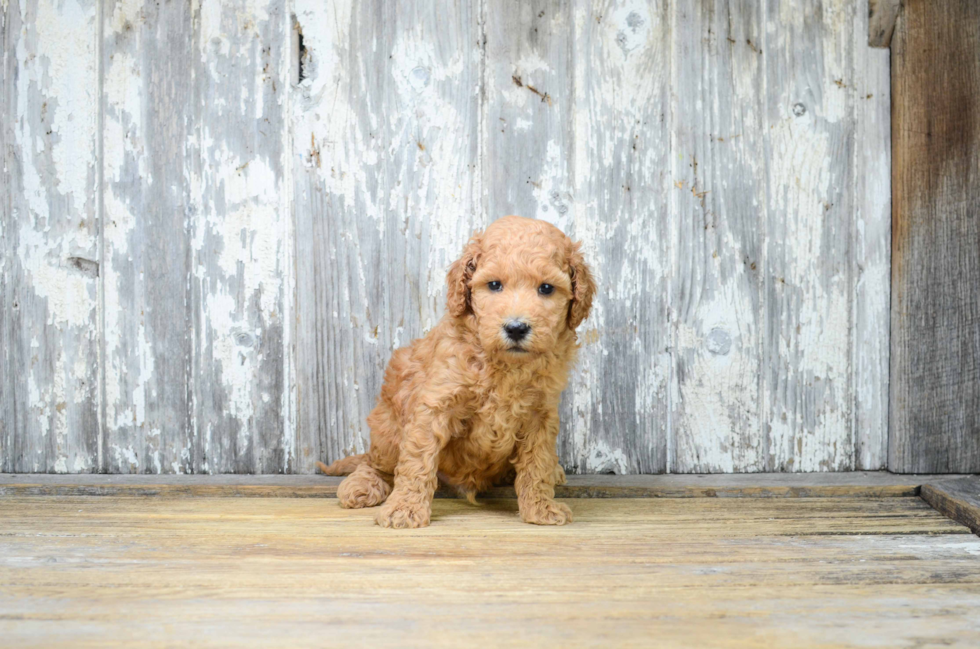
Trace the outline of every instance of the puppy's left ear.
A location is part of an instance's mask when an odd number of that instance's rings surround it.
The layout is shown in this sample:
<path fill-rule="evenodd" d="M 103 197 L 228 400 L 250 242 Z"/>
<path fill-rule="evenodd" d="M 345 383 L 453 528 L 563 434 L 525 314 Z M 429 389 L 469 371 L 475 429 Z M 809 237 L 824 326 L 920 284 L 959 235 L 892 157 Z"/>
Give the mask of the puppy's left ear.
<path fill-rule="evenodd" d="M 464 249 L 462 256 L 451 265 L 447 274 L 448 289 L 447 294 L 447 312 L 455 318 L 461 317 L 471 309 L 470 300 L 470 281 L 476 268 L 481 251 L 481 242 L 480 235 L 475 235 Z"/>
<path fill-rule="evenodd" d="M 568 256 L 569 270 L 572 287 L 572 299 L 569 307 L 568 322 L 569 328 L 574 330 L 589 316 L 596 288 L 591 272 L 581 252 L 581 243 L 575 243 L 570 245 L 570 251 Z"/>

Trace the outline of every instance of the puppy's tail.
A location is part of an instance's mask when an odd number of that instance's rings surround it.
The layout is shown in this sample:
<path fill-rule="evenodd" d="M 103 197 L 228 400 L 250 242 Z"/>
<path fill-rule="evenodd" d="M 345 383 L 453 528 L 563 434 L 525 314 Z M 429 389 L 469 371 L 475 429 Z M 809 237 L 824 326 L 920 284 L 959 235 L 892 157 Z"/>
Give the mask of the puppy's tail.
<path fill-rule="evenodd" d="M 317 461 L 316 465 L 323 474 L 330 476 L 341 476 L 348 475 L 354 471 L 358 466 L 367 460 L 367 454 L 360 454 L 346 457 L 338 460 L 328 466 L 321 462 Z"/>

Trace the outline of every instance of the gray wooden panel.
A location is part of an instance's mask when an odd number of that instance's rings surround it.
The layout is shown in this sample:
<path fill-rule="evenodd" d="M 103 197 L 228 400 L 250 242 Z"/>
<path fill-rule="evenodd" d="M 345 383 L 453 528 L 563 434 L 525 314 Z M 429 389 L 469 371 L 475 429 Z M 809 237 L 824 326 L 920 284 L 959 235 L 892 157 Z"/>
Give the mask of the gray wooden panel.
<path fill-rule="evenodd" d="M 199 5 L 129 2 L 111 3 L 105 8 L 104 43 L 105 307 L 105 469 L 111 472 L 175 472 L 282 471 L 287 467 L 283 442 L 283 276 L 287 267 L 287 213 L 282 207 L 284 118 L 286 21 L 281 2 L 243 6 L 213 1 Z"/>
<path fill-rule="evenodd" d="M 297 222 L 297 379 L 299 403 L 297 470 L 312 471 L 315 459 L 333 459 L 365 449 L 369 435 L 364 421 L 379 393 L 383 370 L 393 350 L 424 334 L 443 315 L 445 296 L 445 271 L 474 231 L 482 227 L 479 156 L 482 37 L 476 4 L 440 3 L 342 3 L 326 8 L 320 3 L 298 3 L 296 16 L 305 52 L 304 79 L 298 84 L 295 111 L 294 199 Z"/>
<path fill-rule="evenodd" d="M 384 211 L 384 262 L 379 274 L 385 289 L 385 341 L 390 352 L 431 330 L 445 312 L 446 272 L 473 233 L 486 227 L 481 192 L 480 127 L 483 51 L 479 4 L 442 0 L 426 2 L 389 2 L 384 4 L 383 39 L 386 50 L 383 103 L 379 107 L 386 150 Z"/>
<path fill-rule="evenodd" d="M 980 472 L 980 230 L 980 62 L 980 4 L 966 0 L 952 0 L 940 3 L 906 0 L 892 40 L 893 126 L 893 248 L 891 322 L 891 369 L 889 470 L 901 472 Z"/>
<path fill-rule="evenodd" d="M 570 1 L 528 0 L 488 0 L 485 10 L 485 74 L 484 78 L 485 124 L 484 174 L 488 222 L 509 214 L 545 219 L 572 236 L 582 238 L 573 226 L 576 209 L 573 196 L 573 68 L 574 18 Z M 569 382 L 560 406 L 561 431 L 558 440 L 560 463 L 571 472 L 586 468 L 588 448 L 593 439 L 591 385 L 596 379 L 587 344 L 582 347 L 577 373 Z M 593 328 L 602 315 L 597 305 L 580 331 Z M 585 247 L 586 258 L 593 262 L 594 250 Z M 612 460 L 619 459 L 610 449 L 603 449 Z"/>
<path fill-rule="evenodd" d="M 759 4 L 742 0 L 661 0 L 316 3 L 305 0 L 160 5 L 126 0 L 104 5 L 100 62 L 96 6 L 7 3 L 2 14 L 5 58 L 2 133 L 5 157 L 1 276 L 3 295 L 0 454 L 8 469 L 137 472 L 312 472 L 314 462 L 365 449 L 366 425 L 391 351 L 427 331 L 443 313 L 445 271 L 472 231 L 509 212 L 547 219 L 582 241 L 601 285 L 593 314 L 581 330 L 581 360 L 562 404 L 561 460 L 573 472 L 828 470 L 883 466 L 888 350 L 888 61 L 867 49 L 868 19 L 861 3 L 838 0 Z M 62 164 L 68 145 L 92 158 L 86 164 Z M 31 209 L 52 221 L 23 217 Z"/>
<path fill-rule="evenodd" d="M 187 152 L 193 163 L 194 218 L 189 233 L 192 248 L 191 295 L 194 350 L 191 371 L 193 386 L 195 470 L 207 472 L 276 473 L 291 469 L 292 435 L 288 434 L 290 399 L 288 367 L 284 349 L 288 332 L 285 297 L 291 272 L 291 232 L 289 200 L 292 187 L 286 184 L 287 117 L 285 101 L 290 77 L 290 21 L 284 0 L 204 0 L 200 5 L 195 52 L 194 97 L 195 132 Z"/>
<path fill-rule="evenodd" d="M 886 468 L 888 437 L 889 328 L 891 241 L 891 149 L 890 55 L 887 50 L 869 48 L 862 26 L 867 14 L 859 9 L 855 12 L 853 98 L 854 122 L 853 205 L 852 318 L 851 390 L 854 399 L 852 428 L 855 447 L 855 469 L 877 470 Z"/>
<path fill-rule="evenodd" d="M 300 0 L 295 3 L 297 36 L 304 35 L 303 77 L 292 96 L 293 119 L 292 164 L 294 211 L 296 222 L 296 376 L 297 388 L 296 471 L 313 473 L 315 460 L 330 460 L 364 450 L 368 436 L 364 421 L 380 391 L 383 370 L 388 358 L 391 320 L 385 307 L 386 293 L 380 273 L 384 266 L 386 179 L 385 114 L 381 112 L 388 61 L 383 41 L 383 3 L 338 2 L 328 6 L 321 2 Z"/>
<path fill-rule="evenodd" d="M 190 281 L 193 256 L 187 231 L 194 216 L 190 179 L 194 170 L 187 146 L 194 132 L 194 17 L 190 5 L 109 1 L 104 10 L 103 64 L 105 69 L 103 155 L 105 226 L 104 272 L 105 326 L 105 418 L 104 469 L 112 473 L 189 472 L 196 470 L 193 454 L 192 361 L 193 341 Z"/>
<path fill-rule="evenodd" d="M 3 207 L 0 234 L 2 289 L 0 412 L 0 464 L 4 471 L 47 472 L 90 472 L 98 469 L 99 402 L 99 317 L 98 308 L 99 248 L 97 136 L 99 72 L 97 30 L 98 4 L 92 0 L 64 4 L 49 0 L 12 0 L 2 4 L 4 74 L 2 84 Z"/>
<path fill-rule="evenodd" d="M 12 208 L 13 204 L 10 153 L 12 146 L 12 136 L 7 125 L 14 123 L 9 85 L 7 80 L 12 79 L 16 61 L 10 56 L 3 56 L 2 61 L 3 82 L 0 86 L 0 158 L 3 162 L 0 166 L 0 308 L 0 360 L 5 365 L 0 379 L 0 468 L 7 470 L 9 453 L 12 448 L 13 436 L 11 390 L 12 382 L 7 376 L 6 367 L 10 365 L 9 359 L 12 345 L 6 314 L 11 311 L 6 298 L 13 286 L 8 279 L 9 253 L 8 232 L 12 227 Z M 7 52 L 14 36 L 8 33 L 13 20 L 9 12 L 9 4 L 0 8 L 0 52 Z"/>
<path fill-rule="evenodd" d="M 547 212 L 538 216 L 557 220 L 573 238 L 579 239 L 601 285 L 591 315 L 580 329 L 581 348 L 578 369 L 573 375 L 564 409 L 562 460 L 572 471 L 587 472 L 646 473 L 665 471 L 668 466 L 669 396 L 671 392 L 670 331 L 668 311 L 668 283 L 671 247 L 669 198 L 671 14 L 668 2 L 616 0 L 605 2 L 575 2 L 567 19 L 574 35 L 571 64 L 571 108 L 564 115 L 571 133 L 569 211 L 565 216 Z M 496 162 L 491 170 L 509 167 Z M 536 122 L 531 124 L 530 133 L 537 132 Z"/>
<path fill-rule="evenodd" d="M 853 182 L 853 34 L 855 3 L 844 0 L 804 0 L 796 3 L 773 3 L 768 6 L 766 38 L 758 46 L 765 57 L 766 93 L 768 196 L 764 260 L 766 310 L 764 400 L 769 450 L 768 469 L 780 471 L 846 470 L 854 467 L 852 376 L 850 363 L 851 321 Z"/>
<path fill-rule="evenodd" d="M 672 222 L 677 244 L 672 301 L 675 332 L 674 359 L 678 390 L 672 405 L 674 437 L 672 470 L 679 472 L 761 471 L 766 468 L 767 446 L 760 409 L 763 368 L 763 264 L 767 194 L 765 64 L 761 47 L 765 25 L 760 4 L 750 0 L 685 0 L 676 5 L 673 61 L 675 88 L 673 93 Z"/>

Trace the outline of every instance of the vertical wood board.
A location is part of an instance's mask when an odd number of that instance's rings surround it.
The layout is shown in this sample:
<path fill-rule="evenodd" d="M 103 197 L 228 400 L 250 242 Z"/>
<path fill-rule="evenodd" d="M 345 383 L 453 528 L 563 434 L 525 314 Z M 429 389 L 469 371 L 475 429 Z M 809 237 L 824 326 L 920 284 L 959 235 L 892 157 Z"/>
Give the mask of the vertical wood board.
<path fill-rule="evenodd" d="M 99 282 L 98 157 L 97 153 L 99 73 L 97 31 L 98 4 L 93 0 L 16 0 L 3 3 L 3 139 L 4 205 L 0 233 L 2 245 L 2 310 L 0 404 L 1 471 L 89 473 L 98 469 L 99 409 Z"/>
<path fill-rule="evenodd" d="M 188 145 L 193 133 L 194 93 L 194 15 L 188 3 L 157 4 L 135 0 L 108 1 L 103 10 L 103 63 L 106 78 L 103 86 L 104 270 L 102 277 L 105 308 L 104 337 L 105 408 L 104 469 L 110 473 L 189 472 L 196 470 L 193 448 L 192 368 L 193 338 L 190 293 L 191 250 L 188 233 L 193 226 L 192 161 Z"/>
<path fill-rule="evenodd" d="M 763 315 L 762 286 L 767 192 L 766 161 L 765 59 L 762 50 L 764 23 L 760 5 L 754 2 L 690 0 L 676 3 L 674 37 L 671 176 L 672 229 L 676 244 L 671 305 L 674 322 L 674 370 L 678 387 L 672 403 L 674 441 L 671 468 L 678 472 L 762 471 L 766 468 L 767 442 L 761 410 Z"/>
<path fill-rule="evenodd" d="M 852 426 L 854 444 L 855 468 L 859 470 L 881 470 L 887 466 L 889 373 L 889 331 L 891 244 L 891 91 L 889 51 L 867 48 L 862 29 L 863 12 L 859 10 L 855 14 L 854 45 L 853 108 L 854 112 L 853 215 L 851 238 L 853 247 L 852 303 L 851 390 L 854 403 Z"/>
<path fill-rule="evenodd" d="M 597 3 L 573 3 L 572 91 L 569 121 L 571 134 L 571 209 L 565 230 L 581 242 L 600 285 L 590 317 L 580 329 L 579 369 L 570 380 L 561 461 L 574 472 L 658 473 L 668 469 L 671 380 L 668 277 L 671 251 L 669 185 L 670 118 L 671 14 L 669 2 L 614 1 Z"/>
<path fill-rule="evenodd" d="M 284 369 L 284 298 L 287 275 L 288 215 L 283 169 L 288 28 L 281 1 L 239 6 L 219 2 L 157 4 L 123 0 L 106 5 L 104 59 L 105 295 L 106 405 L 105 469 L 111 472 L 281 472 L 287 469 L 288 378 Z"/>
<path fill-rule="evenodd" d="M 892 254 L 890 437 L 888 467 L 895 472 L 980 472 L 980 196 L 976 190 L 980 183 L 980 5 L 966 0 L 937 3 L 907 0 L 898 21 L 892 43 L 893 153 L 892 182 L 894 196 Z"/>
<path fill-rule="evenodd" d="M 290 145 L 296 237 L 296 320 L 297 394 L 296 469 L 305 472 L 314 472 L 314 462 L 364 451 L 367 434 L 364 422 L 380 389 L 382 373 L 390 352 L 384 287 L 378 275 L 384 264 L 385 204 L 385 115 L 379 110 L 384 94 L 386 55 L 382 44 L 382 3 L 338 2 L 332 5 L 297 0 L 295 7 L 297 50 L 299 35 L 303 36 L 302 76 L 292 95 L 293 136 Z"/>
<path fill-rule="evenodd" d="M 852 195 L 854 128 L 852 103 L 854 93 L 852 31 L 855 27 L 855 3 L 844 0 L 803 0 L 793 3 L 768 3 L 765 19 L 770 26 L 760 47 L 765 57 L 766 151 L 768 190 L 764 260 L 766 316 L 763 355 L 764 367 L 763 404 L 768 440 L 767 468 L 776 471 L 848 470 L 854 467 L 852 376 L 850 358 L 852 341 L 851 284 L 854 274 L 851 237 L 854 199 Z"/>

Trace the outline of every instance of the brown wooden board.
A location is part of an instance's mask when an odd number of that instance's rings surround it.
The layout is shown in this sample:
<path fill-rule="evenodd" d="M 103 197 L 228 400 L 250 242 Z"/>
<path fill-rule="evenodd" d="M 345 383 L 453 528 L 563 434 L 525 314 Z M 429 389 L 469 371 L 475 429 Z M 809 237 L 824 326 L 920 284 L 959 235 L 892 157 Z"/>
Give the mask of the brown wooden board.
<path fill-rule="evenodd" d="M 902 5 L 902 0 L 868 0 L 869 23 L 868 36 L 868 43 L 871 47 L 886 48 L 890 46 L 897 17 Z"/>
<path fill-rule="evenodd" d="M 974 532 L 980 535 L 980 477 L 975 476 L 924 484 L 921 488 L 920 494 L 923 499 L 939 511 L 954 520 L 970 528 Z"/>
<path fill-rule="evenodd" d="M 980 472 L 980 191 L 980 29 L 980 4 L 972 0 L 907 0 L 898 21 L 892 43 L 893 219 L 889 470 L 903 472 Z"/>

